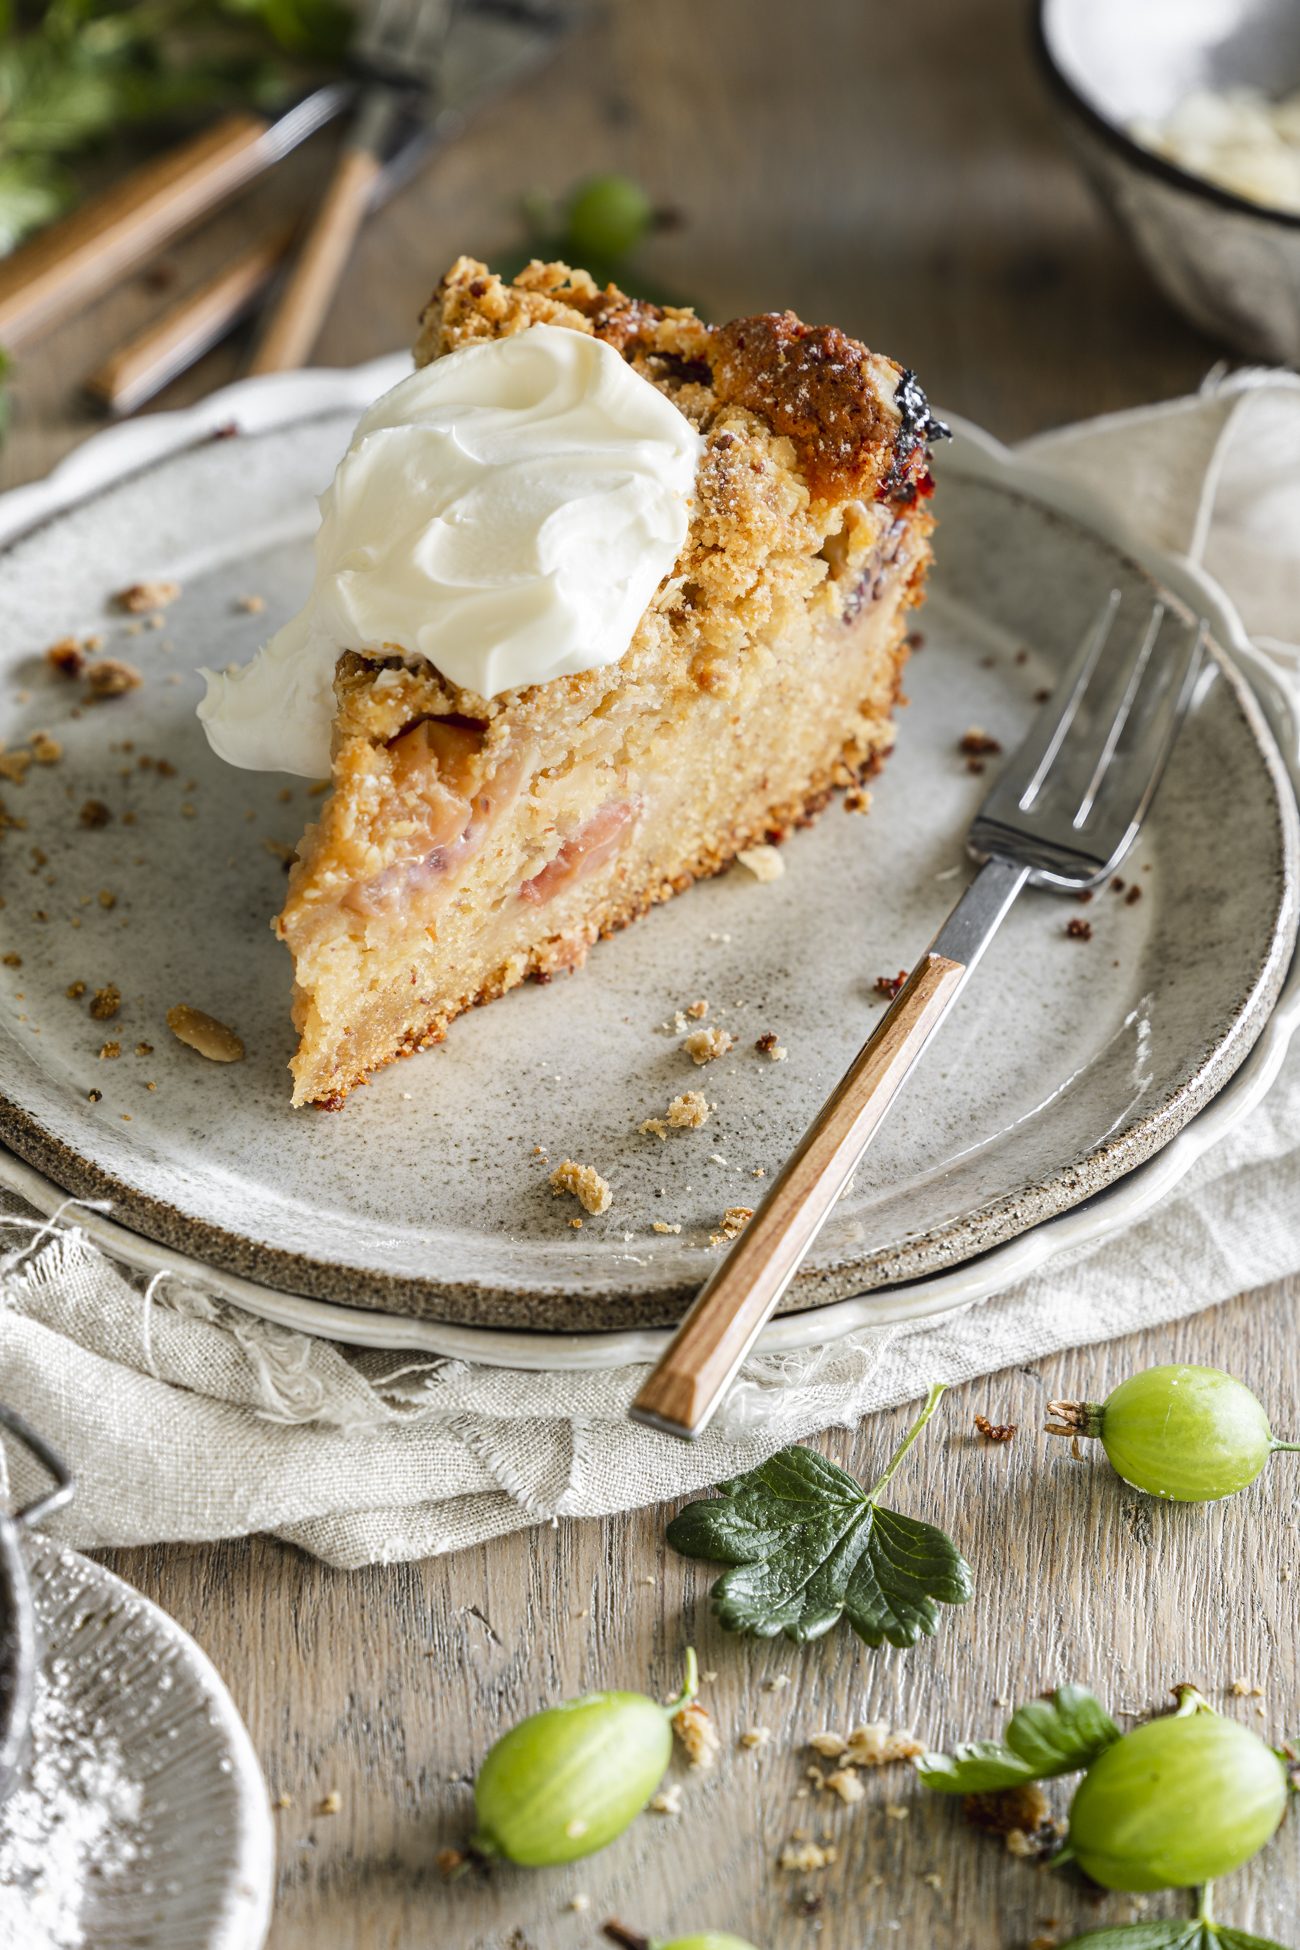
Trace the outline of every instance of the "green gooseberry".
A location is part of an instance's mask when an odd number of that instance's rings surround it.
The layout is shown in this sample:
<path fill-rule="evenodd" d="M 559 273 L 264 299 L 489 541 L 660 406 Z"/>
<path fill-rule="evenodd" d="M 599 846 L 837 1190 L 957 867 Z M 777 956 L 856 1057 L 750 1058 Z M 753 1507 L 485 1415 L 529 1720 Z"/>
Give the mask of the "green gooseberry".
<path fill-rule="evenodd" d="M 1179 1711 L 1137 1726 L 1104 1751 L 1086 1772 L 1069 1810 L 1069 1851 L 1092 1879 L 1107 1889 L 1143 1892 L 1205 1884 L 1243 1865 L 1269 1841 L 1282 1819 L 1288 1796 L 1287 1772 L 1278 1756 L 1248 1727 L 1217 1714 L 1190 1688 L 1181 1690 Z"/>
<path fill-rule="evenodd" d="M 1275 1451 L 1300 1447 L 1274 1438 L 1263 1406 L 1248 1388 L 1220 1369 L 1172 1363 L 1145 1370 L 1124 1381 L 1102 1402 L 1051 1402 L 1048 1407 L 1057 1420 L 1047 1425 L 1051 1433 L 1099 1438 L 1115 1471 L 1135 1488 L 1169 1500 L 1193 1502 L 1219 1500 L 1252 1484 Z"/>
<path fill-rule="evenodd" d="M 653 221 L 653 205 L 643 188 L 630 178 L 616 174 L 604 174 L 588 179 L 574 190 L 567 209 L 567 241 L 577 260 L 607 263 L 624 257 L 640 242 Z"/>
<path fill-rule="evenodd" d="M 598 1692 L 531 1715 L 501 1737 L 488 1752 L 474 1784 L 477 1827 L 472 1846 L 479 1855 L 500 1856 L 529 1867 L 564 1864 L 600 1850 L 622 1833 L 653 1795 L 668 1768 L 672 1747 L 672 1717 L 693 1697 L 699 1683 L 695 1653 L 689 1649 L 683 1691 L 666 1706 L 633 1691 Z"/>

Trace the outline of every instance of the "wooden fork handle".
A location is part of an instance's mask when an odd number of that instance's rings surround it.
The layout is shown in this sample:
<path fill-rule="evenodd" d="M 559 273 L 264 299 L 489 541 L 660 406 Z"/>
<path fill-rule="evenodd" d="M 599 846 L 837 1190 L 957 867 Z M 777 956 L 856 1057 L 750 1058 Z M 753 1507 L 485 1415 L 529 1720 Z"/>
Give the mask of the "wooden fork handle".
<path fill-rule="evenodd" d="M 104 291 L 156 250 L 251 179 L 270 158 L 267 120 L 258 114 L 233 113 L 187 143 L 146 164 L 18 249 L 0 267 L 0 346 L 13 347 Z"/>
<path fill-rule="evenodd" d="M 304 238 L 284 286 L 276 298 L 265 329 L 250 360 L 249 371 L 255 375 L 297 369 L 307 363 L 363 221 L 371 206 L 383 164 L 368 148 L 350 146 L 344 149 L 324 199 Z"/>
<path fill-rule="evenodd" d="M 815 1239 L 916 1060 L 963 985 L 968 971 L 963 963 L 931 950 L 915 967 L 889 1009 L 807 1131 L 795 1153 L 728 1254 L 702 1291 L 632 1405 L 633 1418 L 690 1438 L 700 1432 Z"/>

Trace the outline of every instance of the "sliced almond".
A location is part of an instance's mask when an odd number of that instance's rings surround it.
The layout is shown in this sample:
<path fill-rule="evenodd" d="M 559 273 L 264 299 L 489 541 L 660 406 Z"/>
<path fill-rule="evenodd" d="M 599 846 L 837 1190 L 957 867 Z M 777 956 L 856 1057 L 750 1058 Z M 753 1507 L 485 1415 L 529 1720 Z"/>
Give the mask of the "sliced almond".
<path fill-rule="evenodd" d="M 233 1062 L 242 1059 L 245 1053 L 243 1042 L 230 1028 L 208 1014 L 189 1005 L 179 1004 L 169 1010 L 166 1019 L 169 1027 L 178 1039 L 204 1057 L 215 1062 Z"/>

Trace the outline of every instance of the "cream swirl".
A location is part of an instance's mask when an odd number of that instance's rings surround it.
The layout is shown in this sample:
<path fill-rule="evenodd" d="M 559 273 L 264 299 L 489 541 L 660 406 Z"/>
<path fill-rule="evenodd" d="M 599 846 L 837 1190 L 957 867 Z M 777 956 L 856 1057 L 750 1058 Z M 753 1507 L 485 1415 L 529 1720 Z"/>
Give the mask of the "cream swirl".
<path fill-rule="evenodd" d="M 413 373 L 366 411 L 322 501 L 313 586 L 306 605 L 247 665 L 224 673 L 204 672 L 209 690 L 198 711 L 213 749 L 233 765 L 323 777 L 329 770 L 334 668 L 341 652 L 426 659 L 452 684 L 485 697 L 614 663 L 625 653 L 645 607 L 682 550 L 702 441 L 679 410 L 603 341 L 571 329 L 537 324 L 518 335 L 467 346 Z"/>

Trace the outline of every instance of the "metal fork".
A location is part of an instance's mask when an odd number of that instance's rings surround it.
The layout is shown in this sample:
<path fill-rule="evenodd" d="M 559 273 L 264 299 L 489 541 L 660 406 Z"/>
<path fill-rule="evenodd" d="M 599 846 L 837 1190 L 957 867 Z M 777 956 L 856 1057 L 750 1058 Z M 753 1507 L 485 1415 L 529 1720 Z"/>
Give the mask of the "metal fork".
<path fill-rule="evenodd" d="M 1131 619 L 1119 591 L 1112 589 L 1021 746 L 1006 764 L 970 828 L 966 845 L 981 867 L 738 1239 L 703 1289 L 631 1405 L 631 1417 L 685 1439 L 699 1437 L 840 1197 L 913 1066 L 959 995 L 1013 902 L 1027 884 L 1075 894 L 1104 882 L 1129 851 L 1151 802 L 1193 693 L 1207 627 L 1166 595 Z"/>
<path fill-rule="evenodd" d="M 325 194 L 299 248 L 294 265 L 275 303 L 249 363 L 253 374 L 291 370 L 306 362 L 377 186 L 398 125 L 415 104 L 431 102 L 437 80 L 440 58 L 459 0 L 369 0 L 353 49 L 353 64 L 366 83 L 350 133 Z"/>

